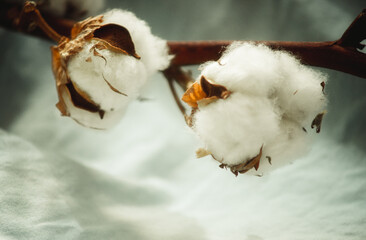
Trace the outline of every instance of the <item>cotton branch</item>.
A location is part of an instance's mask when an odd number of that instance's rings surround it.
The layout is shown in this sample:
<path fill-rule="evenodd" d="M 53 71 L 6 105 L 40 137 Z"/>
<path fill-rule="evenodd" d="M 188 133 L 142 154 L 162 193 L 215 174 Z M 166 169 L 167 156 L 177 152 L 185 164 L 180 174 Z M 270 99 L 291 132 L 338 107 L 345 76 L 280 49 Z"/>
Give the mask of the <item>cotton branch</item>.
<path fill-rule="evenodd" d="M 366 78 L 366 54 L 357 51 L 365 46 L 360 42 L 366 38 L 366 10 L 363 10 L 345 32 L 339 40 L 323 42 L 298 42 L 276 41 L 254 41 L 255 43 L 266 45 L 273 49 L 279 49 L 291 52 L 301 60 L 305 64 L 318 67 L 327 68 L 347 73 L 364 78 Z M 171 64 L 175 66 L 180 66 L 200 64 L 206 61 L 218 59 L 224 47 L 230 44 L 233 41 L 209 41 L 187 42 L 178 42 L 170 41 L 168 43 L 171 54 L 176 55 Z M 29 31 L 29 28 L 19 27 L 14 24 L 19 17 L 21 10 L 21 6 L 13 4 L 3 4 L 0 13 L 0 26 L 11 30 L 15 30 L 47 39 L 50 38 L 40 30 Z M 45 20 L 60 34 L 66 36 L 70 35 L 70 30 L 75 21 L 57 18 L 45 15 Z"/>

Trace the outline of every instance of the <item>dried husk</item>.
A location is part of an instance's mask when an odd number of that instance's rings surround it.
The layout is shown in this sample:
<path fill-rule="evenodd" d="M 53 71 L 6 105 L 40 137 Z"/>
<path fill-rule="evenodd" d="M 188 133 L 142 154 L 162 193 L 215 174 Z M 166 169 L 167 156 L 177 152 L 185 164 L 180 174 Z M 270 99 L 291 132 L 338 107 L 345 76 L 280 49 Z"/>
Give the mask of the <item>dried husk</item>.
<path fill-rule="evenodd" d="M 232 93 L 224 86 L 217 84 L 215 84 L 210 81 L 204 76 L 202 76 L 199 82 L 192 84 L 183 95 L 182 100 L 192 107 L 192 114 L 186 117 L 187 124 L 191 127 L 193 127 L 194 114 L 200 106 L 202 107 L 215 101 L 219 99 L 227 99 Z M 262 155 L 263 145 L 262 145 L 257 155 L 250 159 L 245 159 L 242 163 L 234 165 L 220 164 L 220 168 L 230 168 L 231 172 L 235 175 L 242 174 L 252 169 L 258 170 L 260 162 Z M 206 149 L 201 148 L 196 151 L 197 158 L 203 157 L 210 154 L 217 161 L 222 163 L 223 159 L 220 162 L 210 151 Z"/>
<path fill-rule="evenodd" d="M 229 97 L 231 93 L 231 92 L 227 90 L 224 86 L 217 84 L 212 83 L 203 76 L 202 76 L 199 83 L 197 82 L 193 83 L 190 88 L 189 87 L 183 95 L 182 100 L 192 107 L 194 108 L 198 108 L 198 104 L 206 105 L 215 101 L 219 99 L 225 99 Z"/>
<path fill-rule="evenodd" d="M 238 176 L 239 172 L 240 174 L 244 174 L 245 173 L 253 168 L 257 171 L 259 167 L 260 163 L 260 160 L 262 156 L 263 144 L 258 154 L 254 157 L 248 160 L 246 160 L 239 164 L 235 165 L 231 165 L 223 164 L 223 163 L 218 167 L 223 168 L 230 168 L 231 172 L 236 176 Z"/>
<path fill-rule="evenodd" d="M 323 111 L 323 112 L 318 114 L 314 119 L 311 124 L 311 128 L 312 128 L 316 127 L 316 133 L 319 133 L 321 129 L 321 126 L 323 118 L 326 112 L 327 111 Z"/>

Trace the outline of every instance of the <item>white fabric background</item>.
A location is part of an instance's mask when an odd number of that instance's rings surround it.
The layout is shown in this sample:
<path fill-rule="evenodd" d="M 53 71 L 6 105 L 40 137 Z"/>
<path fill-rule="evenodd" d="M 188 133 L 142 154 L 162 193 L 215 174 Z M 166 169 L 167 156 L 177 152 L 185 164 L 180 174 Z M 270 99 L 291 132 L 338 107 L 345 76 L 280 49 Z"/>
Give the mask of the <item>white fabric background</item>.
<path fill-rule="evenodd" d="M 217 163 L 208 158 L 195 159 L 194 153 L 197 141 L 186 126 L 161 75 L 155 75 L 142 95 L 151 100 L 132 103 L 121 123 L 114 129 L 108 132 L 85 129 L 69 119 L 60 117 L 54 105 L 57 99 L 50 63 L 49 43 L 38 39 L 0 30 L 1 51 L 0 78 L 0 141 L 0 239 L 137 239 L 245 239 L 249 240 L 304 239 L 366 239 L 366 150 L 365 80 L 342 73 L 328 71 L 330 79 L 327 88 L 330 104 L 321 133 L 315 141 L 310 154 L 262 178 L 243 175 L 237 177 L 219 168 Z M 361 1 L 196 1 L 142 1 L 109 2 L 110 7 L 120 6 L 136 12 L 137 16 L 150 23 L 153 33 L 170 40 L 232 39 L 317 41 L 337 39 L 362 9 Z"/>

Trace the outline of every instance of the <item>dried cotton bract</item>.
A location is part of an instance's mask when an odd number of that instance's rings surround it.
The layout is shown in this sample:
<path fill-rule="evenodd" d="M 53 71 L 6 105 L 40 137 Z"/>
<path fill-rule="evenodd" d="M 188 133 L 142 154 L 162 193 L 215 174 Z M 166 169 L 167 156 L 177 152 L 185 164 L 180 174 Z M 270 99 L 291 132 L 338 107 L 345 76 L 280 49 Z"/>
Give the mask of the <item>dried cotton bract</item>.
<path fill-rule="evenodd" d="M 315 126 L 320 129 L 321 120 L 326 102 L 323 89 L 326 80 L 325 76 L 303 65 L 291 55 L 282 51 L 274 51 L 265 46 L 261 45 L 235 43 L 228 48 L 217 62 L 209 62 L 201 66 L 202 73 L 199 79 L 187 90 L 182 99 L 193 108 L 193 113 L 188 121 L 194 131 L 205 145 L 203 149 L 197 151 L 198 158 L 211 153 L 213 158 L 221 163 L 220 168 L 230 168 L 234 174 L 249 172 L 260 176 L 269 170 L 284 164 L 304 153 L 307 147 L 308 134 L 306 129 Z"/>
<path fill-rule="evenodd" d="M 170 58 L 165 41 L 152 35 L 150 29 L 144 21 L 140 20 L 132 13 L 120 10 L 112 10 L 102 15 L 87 19 L 74 25 L 71 32 L 71 39 L 65 37 L 61 39 L 58 46 L 52 47 L 53 70 L 55 75 L 59 98 L 57 106 L 63 115 L 71 117 L 81 124 L 92 128 L 103 129 L 108 128 L 116 124 L 124 112 L 128 103 L 137 97 L 141 88 L 145 84 L 148 77 L 158 70 L 164 70 L 169 64 Z"/>

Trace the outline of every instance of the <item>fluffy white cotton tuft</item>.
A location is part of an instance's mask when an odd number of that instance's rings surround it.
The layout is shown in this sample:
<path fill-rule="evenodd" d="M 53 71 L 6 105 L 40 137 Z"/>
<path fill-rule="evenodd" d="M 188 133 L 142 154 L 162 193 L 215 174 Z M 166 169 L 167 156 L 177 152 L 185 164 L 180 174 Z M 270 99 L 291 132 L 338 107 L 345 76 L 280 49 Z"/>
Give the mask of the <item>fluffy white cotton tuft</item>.
<path fill-rule="evenodd" d="M 201 138 L 215 158 L 223 163 L 238 164 L 244 160 L 256 156 L 260 148 L 264 142 L 274 139 L 280 132 L 278 115 L 273 112 L 272 102 L 268 99 L 255 96 L 249 96 L 238 93 L 233 93 L 227 100 L 219 100 L 204 107 L 200 107 L 200 111 L 196 112 L 194 129 Z"/>
<path fill-rule="evenodd" d="M 193 128 L 208 150 L 214 157 L 218 161 L 231 166 L 245 162 L 257 156 L 263 145 L 263 150 L 258 171 L 251 169 L 252 173 L 259 174 L 286 163 L 306 152 L 308 140 L 308 133 L 304 130 L 311 132 L 310 126 L 313 119 L 327 106 L 321 83 L 326 81 L 326 76 L 303 65 L 295 58 L 286 52 L 270 50 L 267 46 L 244 43 L 234 43 L 228 48 L 217 62 L 209 62 L 199 67 L 202 71 L 201 75 L 213 83 L 225 86 L 232 94 L 226 99 L 220 99 L 207 105 L 199 105 L 199 109 L 194 115 Z"/>

